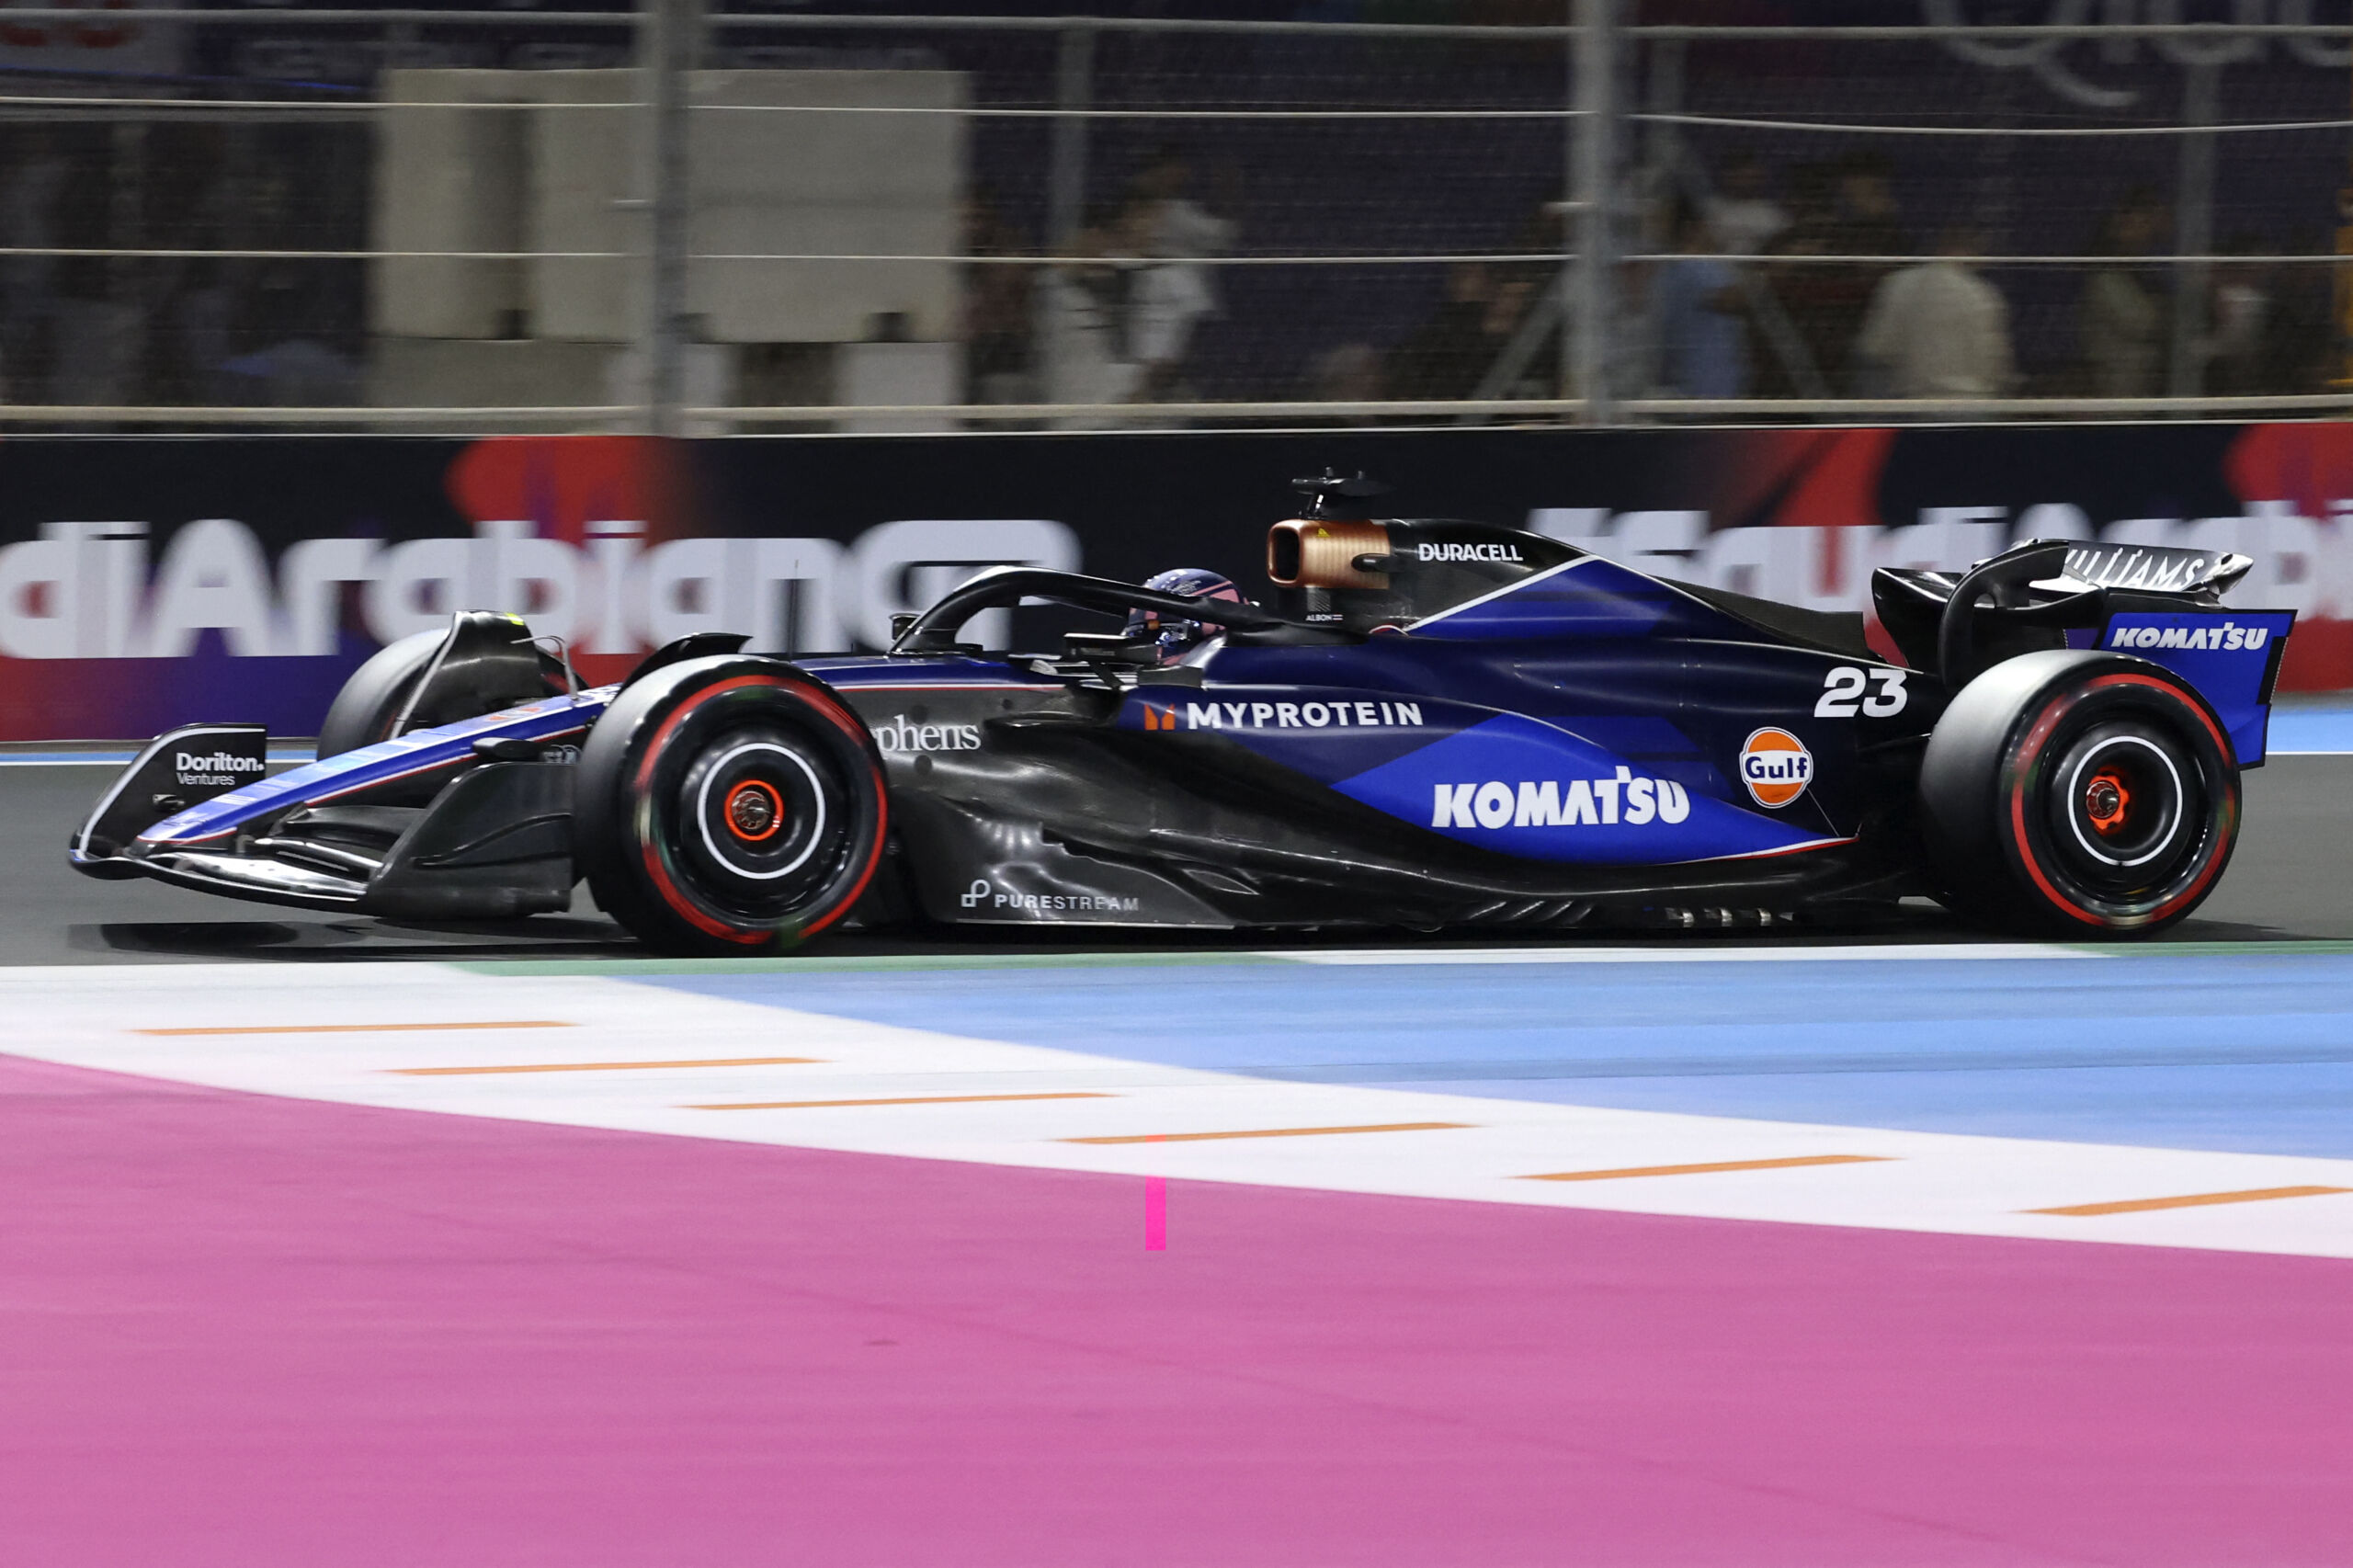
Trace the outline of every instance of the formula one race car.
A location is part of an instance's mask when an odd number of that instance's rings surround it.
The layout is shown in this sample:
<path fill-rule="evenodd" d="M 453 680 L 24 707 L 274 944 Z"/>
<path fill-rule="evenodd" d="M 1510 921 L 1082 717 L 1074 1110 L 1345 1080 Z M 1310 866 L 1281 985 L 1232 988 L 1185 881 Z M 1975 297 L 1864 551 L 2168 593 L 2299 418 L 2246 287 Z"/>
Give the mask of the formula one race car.
<path fill-rule="evenodd" d="M 2150 934 L 2186 917 L 2222 876 L 2238 829 L 2241 770 L 2262 761 L 2271 687 L 2294 613 L 2222 608 L 2247 559 L 2162 549 L 2031 541 L 1957 574 L 1881 569 L 1872 582 L 1879 620 L 1903 662 L 1874 653 L 1861 614 L 1826 614 L 1647 575 L 1542 536 L 1483 522 L 1364 517 L 1365 483 L 1325 477 L 1267 541 L 1272 606 L 1029 567 L 987 570 L 898 624 L 887 655 L 798 659 L 739 652 L 744 639 L 699 633 L 655 652 L 620 685 L 581 691 L 517 618 L 479 612 L 381 650 L 352 676 L 323 722 L 315 762 L 268 778 L 257 725 L 191 725 L 157 739 L 108 790 L 70 846 L 74 865 L 97 877 L 144 877 L 251 900 L 405 918 L 484 919 L 564 909 L 584 876 L 598 905 L 656 949 L 724 955 L 778 950 L 839 923 L 1521 931 L 1594 927 L 1773 929 L 1859 920 L 1925 892 L 1984 926 L 2077 938 Z M 976 615 L 1026 603 L 1108 614 L 1118 630 L 1068 632 L 1056 653 L 995 653 L 957 639 Z"/>

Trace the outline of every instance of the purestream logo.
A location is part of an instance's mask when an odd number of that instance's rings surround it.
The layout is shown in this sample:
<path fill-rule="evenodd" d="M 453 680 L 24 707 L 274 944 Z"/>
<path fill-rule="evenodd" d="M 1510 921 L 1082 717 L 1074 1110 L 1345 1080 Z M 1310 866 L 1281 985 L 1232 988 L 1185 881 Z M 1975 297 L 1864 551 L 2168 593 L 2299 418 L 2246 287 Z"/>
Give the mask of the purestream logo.
<path fill-rule="evenodd" d="M 175 758 L 175 776 L 179 785 L 194 787 L 233 787 L 245 781 L 244 776 L 258 776 L 266 771 L 262 758 L 219 752 L 199 756 L 181 751 Z"/>
<path fill-rule="evenodd" d="M 1611 778 L 1508 782 L 1494 781 L 1435 785 L 1432 828 L 1483 828 L 1676 824 L 1688 819 L 1691 806 L 1686 787 L 1671 780 L 1636 776 L 1629 767 L 1620 766 Z"/>
<path fill-rule="evenodd" d="M 975 879 L 958 901 L 967 911 L 985 907 L 993 911 L 1008 910 L 1023 913 L 1135 913 L 1139 907 L 1139 898 L 1082 893 L 1062 894 L 1027 894 L 998 889 L 986 879 Z"/>
<path fill-rule="evenodd" d="M 981 750 L 983 743 L 979 725 L 965 723 L 915 723 L 895 714 L 889 721 L 870 727 L 879 748 L 887 755 L 909 755 Z"/>
<path fill-rule="evenodd" d="M 2111 648 L 2208 650 L 2212 651 L 2253 651 L 2266 647 L 2271 629 L 2262 626 L 2242 626 L 2229 619 L 2217 625 L 2192 627 L 2123 626 L 2112 629 L 2107 645 Z"/>

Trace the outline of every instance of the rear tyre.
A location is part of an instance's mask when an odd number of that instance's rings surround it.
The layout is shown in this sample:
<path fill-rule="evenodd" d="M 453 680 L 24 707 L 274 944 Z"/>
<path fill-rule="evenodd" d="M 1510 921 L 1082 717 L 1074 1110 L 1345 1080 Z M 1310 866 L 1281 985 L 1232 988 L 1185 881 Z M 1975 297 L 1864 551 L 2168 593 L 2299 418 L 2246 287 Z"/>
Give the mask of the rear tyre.
<path fill-rule="evenodd" d="M 578 859 L 597 903 L 650 948 L 681 955 L 742 956 L 786 950 L 841 919 L 865 892 L 883 851 L 889 807 L 881 759 L 866 725 L 822 683 L 780 661 L 723 654 L 665 667 L 630 685 L 593 727 L 578 764 L 574 812 Z"/>
<path fill-rule="evenodd" d="M 2188 916 L 2219 881 L 2234 846 L 2241 810 L 2237 767 L 2227 736 L 2204 699 L 2170 672 L 2147 661 L 2089 652 L 2048 650 L 2003 662 L 1971 682 L 1945 710 L 1926 748 L 1919 787 L 1923 833 L 1929 859 L 1954 908 L 1995 925 L 2030 935 L 2095 937 L 2152 935 Z"/>

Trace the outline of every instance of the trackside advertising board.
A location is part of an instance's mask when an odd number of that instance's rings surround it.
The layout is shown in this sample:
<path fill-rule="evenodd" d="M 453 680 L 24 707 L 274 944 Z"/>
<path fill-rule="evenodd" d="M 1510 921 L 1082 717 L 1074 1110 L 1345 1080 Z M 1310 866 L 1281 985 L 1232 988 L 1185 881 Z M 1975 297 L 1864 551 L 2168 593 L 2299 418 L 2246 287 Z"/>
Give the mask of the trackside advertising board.
<path fill-rule="evenodd" d="M 2256 562 L 2233 608 L 2300 612 L 2280 674 L 2281 689 L 2353 688 L 2353 425 L 2287 423 L 1820 429 L 1348 431 L 1319 434 L 1102 434 L 762 438 L 12 437 L 0 441 L 0 740 L 128 739 L 198 720 L 256 721 L 284 735 L 310 735 L 342 679 L 374 648 L 469 608 L 516 611 L 571 644 L 585 676 L 613 679 L 647 648 L 694 630 L 745 631 L 758 646 L 819 653 L 881 647 L 894 612 L 920 607 L 981 566 L 1024 562 L 1132 579 L 1180 564 L 1210 567 L 1262 589 L 1266 528 L 1296 505 L 1288 482 L 1331 467 L 1387 481 L 1386 514 L 1473 517 L 1529 527 L 1646 570 L 1824 609 L 1864 608 L 1874 566 L 1961 567 L 2029 536 L 2242 551 Z"/>

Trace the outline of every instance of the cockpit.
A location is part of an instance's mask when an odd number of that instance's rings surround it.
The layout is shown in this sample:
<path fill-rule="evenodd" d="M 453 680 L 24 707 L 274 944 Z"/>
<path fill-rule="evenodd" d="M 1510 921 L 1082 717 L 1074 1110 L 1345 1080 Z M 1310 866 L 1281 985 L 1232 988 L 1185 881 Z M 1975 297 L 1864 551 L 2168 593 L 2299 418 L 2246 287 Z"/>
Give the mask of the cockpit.
<path fill-rule="evenodd" d="M 1359 498 L 1380 489 L 1367 481 L 1327 475 L 1296 483 L 1311 496 L 1302 514 L 1274 524 L 1267 536 L 1267 572 L 1277 592 L 1271 607 L 1222 595 L 1190 595 L 1037 567 L 997 567 L 980 573 L 924 611 L 897 620 L 892 653 L 902 656 L 982 652 L 956 639 L 962 623 L 982 610 L 1025 603 L 1045 603 L 1121 616 L 1128 621 L 1197 623 L 1196 631 L 1221 631 L 1234 644 L 1345 642 L 1408 628 L 1577 558 L 1583 552 L 1550 538 L 1495 524 L 1457 519 L 1375 519 L 1351 515 Z M 1158 637 L 1066 632 L 1065 659 L 1091 665 L 1155 664 L 1164 653 Z"/>

